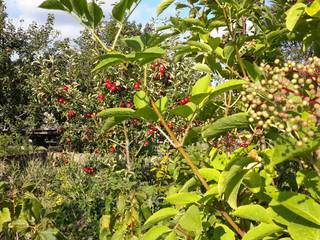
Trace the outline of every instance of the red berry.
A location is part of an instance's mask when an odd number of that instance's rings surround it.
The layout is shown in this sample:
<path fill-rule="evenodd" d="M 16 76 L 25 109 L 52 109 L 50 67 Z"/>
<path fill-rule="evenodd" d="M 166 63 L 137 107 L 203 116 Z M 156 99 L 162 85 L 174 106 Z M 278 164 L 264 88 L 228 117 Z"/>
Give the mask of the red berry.
<path fill-rule="evenodd" d="M 66 90 L 66 92 L 71 88 L 67 85 L 63 85 L 65 86 L 63 88 L 65 92 Z"/>
<path fill-rule="evenodd" d="M 116 151 L 116 147 L 114 145 L 110 147 L 110 151 L 111 153 L 115 153 Z"/>
<path fill-rule="evenodd" d="M 166 72 L 166 68 L 162 63 L 159 68 L 159 72 L 163 74 Z"/>
<path fill-rule="evenodd" d="M 140 89 L 141 83 L 140 82 L 136 82 L 137 83 L 134 83 L 133 88 L 135 91 L 136 89 L 136 91 Z"/>
<path fill-rule="evenodd" d="M 145 141 L 144 144 L 144 146 L 147 146 L 145 147 L 149 146 L 150 143 L 147 141 Z"/>
<path fill-rule="evenodd" d="M 184 104 L 186 104 L 191 100 L 187 97 L 186 97 L 182 100 L 184 100 Z"/>
<path fill-rule="evenodd" d="M 64 98 L 59 98 L 58 101 L 60 104 L 65 104 L 66 102 Z"/>
<path fill-rule="evenodd" d="M 100 93 L 97 97 L 97 98 L 99 102 L 104 102 L 105 98 L 105 96 L 104 95 Z"/>
<path fill-rule="evenodd" d="M 116 92 L 117 90 L 116 86 L 114 85 L 113 85 L 108 89 L 112 92 Z"/>
<path fill-rule="evenodd" d="M 154 134 L 154 130 L 150 128 L 149 130 L 148 128 L 148 132 L 150 135 Z"/>
<path fill-rule="evenodd" d="M 83 115 L 85 118 L 92 118 L 93 116 L 93 114 L 89 113 L 87 113 Z"/>
<path fill-rule="evenodd" d="M 72 110 L 67 113 L 67 117 L 68 119 L 72 119 L 76 116 L 76 112 L 73 110 Z"/>
<path fill-rule="evenodd" d="M 106 88 L 110 89 L 112 85 L 112 83 L 109 79 L 105 81 L 107 82 L 105 84 Z"/>
<path fill-rule="evenodd" d="M 95 170 L 94 168 L 90 167 L 84 167 L 83 170 L 85 173 L 90 174 L 94 174 Z"/>
<path fill-rule="evenodd" d="M 131 102 L 127 102 L 126 107 L 129 108 L 133 108 L 134 105 L 133 102 L 129 101 Z"/>
<path fill-rule="evenodd" d="M 173 129 L 174 126 L 173 123 L 169 122 L 168 125 L 169 129 Z"/>

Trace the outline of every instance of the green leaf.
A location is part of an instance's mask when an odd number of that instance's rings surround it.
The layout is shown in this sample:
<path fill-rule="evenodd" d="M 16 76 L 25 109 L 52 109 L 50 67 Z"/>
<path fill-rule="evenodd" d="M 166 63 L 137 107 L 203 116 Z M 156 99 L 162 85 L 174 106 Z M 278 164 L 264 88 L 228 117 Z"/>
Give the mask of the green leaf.
<path fill-rule="evenodd" d="M 213 51 L 213 49 L 208 44 L 195 41 L 188 41 L 187 44 L 193 47 L 195 47 L 204 52 L 209 52 L 209 53 Z"/>
<path fill-rule="evenodd" d="M 245 235 L 242 240 L 261 240 L 265 237 L 272 235 L 272 234 L 280 232 L 284 230 L 283 228 L 277 225 L 273 224 L 270 224 L 262 223 L 259 225 L 249 230 Z"/>
<path fill-rule="evenodd" d="M 305 12 L 310 16 L 313 17 L 317 15 L 320 11 L 320 1 L 318 0 L 314 0 L 311 5 L 305 8 Z"/>
<path fill-rule="evenodd" d="M 320 226 L 318 227 L 312 226 L 308 226 L 295 223 L 291 222 L 293 223 L 289 223 L 288 227 L 288 231 L 293 240 L 320 240 Z"/>
<path fill-rule="evenodd" d="M 165 239 L 166 240 L 176 240 L 177 239 L 175 231 L 173 231 L 169 234 L 168 235 Z"/>
<path fill-rule="evenodd" d="M 15 231 L 20 232 L 22 232 L 29 228 L 29 224 L 26 220 L 22 218 L 19 218 L 11 222 L 12 227 Z"/>
<path fill-rule="evenodd" d="M 193 87 L 192 90 L 192 96 L 196 96 L 195 95 L 207 93 L 212 89 L 210 85 L 209 85 L 211 81 L 210 75 L 206 75 L 198 80 L 197 81 Z"/>
<path fill-rule="evenodd" d="M 188 118 L 189 117 L 193 114 L 196 109 L 196 105 L 194 103 L 190 102 L 185 105 L 179 106 L 174 109 L 173 108 L 170 112 L 175 115 L 180 116 L 184 118 Z"/>
<path fill-rule="evenodd" d="M 144 234 L 143 239 L 144 240 L 155 240 L 162 236 L 164 234 L 171 231 L 171 229 L 165 226 L 154 226 L 154 227 L 149 230 L 149 231 Z"/>
<path fill-rule="evenodd" d="M 88 13 L 87 2 L 86 0 L 71 0 L 72 5 L 73 9 L 73 11 L 77 13 L 77 15 L 81 17 L 85 14 Z"/>
<path fill-rule="evenodd" d="M 231 90 L 238 90 L 242 88 L 243 84 L 244 84 L 247 82 L 243 80 L 229 80 L 220 84 L 216 87 L 213 90 L 210 95 L 211 98 L 217 96 L 221 95 L 223 93 L 227 92 Z"/>
<path fill-rule="evenodd" d="M 153 47 L 145 50 L 146 51 L 136 53 L 136 59 L 138 59 L 139 60 L 141 64 L 145 64 L 153 61 L 158 58 L 161 58 L 165 53 L 164 49 L 163 49 L 159 47 Z"/>
<path fill-rule="evenodd" d="M 133 36 L 135 37 L 127 38 L 122 39 L 122 40 L 126 45 L 134 50 L 139 52 L 143 51 L 144 47 L 144 44 L 141 38 L 141 36 Z"/>
<path fill-rule="evenodd" d="M 0 212 L 0 234 L 1 232 L 4 224 L 9 222 L 11 221 L 11 217 L 10 212 L 8 208 L 3 208 Z"/>
<path fill-rule="evenodd" d="M 201 64 L 199 63 L 195 65 L 191 68 L 198 71 L 209 73 L 212 73 L 212 71 L 208 65 L 204 64 Z"/>
<path fill-rule="evenodd" d="M 237 128 L 245 128 L 249 127 L 248 114 L 246 113 L 239 113 L 225 117 L 219 119 L 213 123 L 202 127 L 202 137 L 205 138 L 210 138 L 217 137 L 226 132 L 232 129 Z"/>
<path fill-rule="evenodd" d="M 109 53 L 111 54 L 104 55 L 99 63 L 92 71 L 93 72 L 110 67 L 110 66 L 114 66 L 119 64 L 125 61 L 126 60 L 126 56 L 122 54 L 114 53 Z"/>
<path fill-rule="evenodd" d="M 164 96 L 166 97 L 163 97 L 156 101 L 156 103 L 155 103 L 158 108 L 161 112 L 163 112 L 167 110 L 168 98 L 169 97 Z"/>
<path fill-rule="evenodd" d="M 43 2 L 39 5 L 40 8 L 52 10 L 61 10 L 65 11 L 67 10 L 62 3 L 61 4 L 59 0 L 47 0 Z"/>
<path fill-rule="evenodd" d="M 218 170 L 211 168 L 203 168 L 199 169 L 199 171 L 200 175 L 206 179 L 207 181 L 211 181 L 213 180 L 217 182 L 219 181 L 220 173 Z"/>
<path fill-rule="evenodd" d="M 223 55 L 227 62 L 229 61 L 231 57 L 235 50 L 233 46 L 231 45 L 226 45 L 223 50 Z"/>
<path fill-rule="evenodd" d="M 225 169 L 221 174 L 219 179 L 218 186 L 219 194 L 224 196 L 231 208 L 236 209 L 237 207 L 237 198 L 239 189 L 242 182 L 243 178 L 248 171 L 248 170 L 243 168 L 253 161 L 253 159 L 252 158 L 244 157 L 238 157 L 240 158 L 235 158 L 229 161 Z"/>
<path fill-rule="evenodd" d="M 158 120 L 158 116 L 156 114 L 150 106 L 146 106 L 142 108 L 141 108 L 137 110 L 136 109 L 135 116 L 146 120 L 147 121 L 156 121 Z"/>
<path fill-rule="evenodd" d="M 233 231 L 227 226 L 223 224 L 217 223 L 219 224 L 216 224 L 214 229 L 213 236 L 213 240 L 235 240 L 235 235 Z"/>
<path fill-rule="evenodd" d="M 100 220 L 100 228 L 99 228 L 100 230 L 99 239 L 104 240 L 102 239 L 107 239 L 107 237 L 110 233 L 110 224 L 111 216 L 109 215 L 103 215 Z"/>
<path fill-rule="evenodd" d="M 88 5 L 88 10 L 90 15 L 92 19 L 92 23 L 91 26 L 95 28 L 98 26 L 102 19 L 104 15 L 102 10 L 99 5 L 94 2 L 89 2 Z"/>
<path fill-rule="evenodd" d="M 243 61 L 245 65 L 247 71 L 251 79 L 256 80 L 260 80 L 263 76 L 263 75 L 261 71 L 259 68 L 254 62 L 252 63 L 248 61 Z"/>
<path fill-rule="evenodd" d="M 108 131 L 109 130 L 115 126 L 126 120 L 130 118 L 129 116 L 122 116 L 120 117 L 110 117 L 106 119 L 101 130 L 104 132 Z"/>
<path fill-rule="evenodd" d="M 208 42 L 211 48 L 214 50 L 219 46 L 221 39 L 219 38 L 209 38 Z"/>
<path fill-rule="evenodd" d="M 243 181 L 247 188 L 248 187 L 251 192 L 256 193 L 260 192 L 261 188 L 263 184 L 261 177 L 258 172 L 250 171 L 245 176 L 243 180 Z"/>
<path fill-rule="evenodd" d="M 297 23 L 303 14 L 305 9 L 306 5 L 302 3 L 295 3 L 286 13 L 286 26 L 289 31 L 293 31 Z"/>
<path fill-rule="evenodd" d="M 183 192 L 179 193 L 173 194 L 169 196 L 168 196 L 165 200 L 169 203 L 176 205 L 184 205 L 197 202 L 198 201 L 201 199 L 201 196 L 198 194 L 194 192 Z"/>
<path fill-rule="evenodd" d="M 149 106 L 149 99 L 144 91 L 140 90 L 142 91 L 135 92 L 137 93 L 134 96 L 134 104 L 136 109 L 141 109 L 145 107 Z"/>
<path fill-rule="evenodd" d="M 172 4 L 175 0 L 162 0 L 160 4 L 158 5 L 157 10 L 157 14 L 158 16 Z"/>
<path fill-rule="evenodd" d="M 57 235 L 59 234 L 59 230 L 55 228 L 50 228 L 43 230 L 38 233 L 39 238 L 42 240 L 58 240 Z"/>
<path fill-rule="evenodd" d="M 313 139 L 309 139 L 309 142 L 301 146 L 297 147 L 296 140 L 292 138 L 288 137 L 284 137 L 280 136 L 276 141 L 276 144 L 273 149 L 273 155 L 272 153 L 271 163 L 275 165 L 289 160 L 293 160 L 298 157 L 307 157 L 320 146 L 320 137 L 314 137 Z"/>
<path fill-rule="evenodd" d="M 272 217 L 270 214 L 266 209 L 259 205 L 243 205 L 245 206 L 241 206 L 234 211 L 233 214 L 234 215 L 238 217 L 247 219 L 260 222 L 268 223 L 272 223 Z"/>
<path fill-rule="evenodd" d="M 109 108 L 111 109 L 106 109 L 101 111 L 101 112 L 96 115 L 99 117 L 105 118 L 112 117 L 129 117 L 134 115 L 135 111 L 135 110 L 128 108 Z"/>
<path fill-rule="evenodd" d="M 273 197 L 273 199 L 286 208 L 297 215 L 307 220 L 316 224 L 320 225 L 320 205 L 315 201 L 311 198 L 306 195 L 298 193 L 292 192 L 280 192 L 275 195 L 277 196 Z M 271 206 L 276 204 L 274 204 L 270 203 Z"/>
<path fill-rule="evenodd" d="M 176 216 L 179 212 L 179 211 L 173 208 L 163 208 L 161 209 L 153 214 L 154 215 L 150 216 L 144 224 L 143 227 L 143 229 L 146 229 L 162 220 Z"/>
<path fill-rule="evenodd" d="M 196 235 L 200 235 L 203 229 L 202 226 L 201 215 L 198 207 L 194 205 L 190 206 L 192 207 L 189 207 L 185 214 L 182 216 L 178 222 L 179 225 L 186 230 L 190 232 L 190 231 L 195 233 Z"/>
<path fill-rule="evenodd" d="M 120 2 L 119 2 L 114 6 L 112 10 L 112 14 L 113 18 L 120 22 L 123 22 L 126 12 L 127 8 L 128 8 L 128 4 L 129 0 L 120 0 Z"/>

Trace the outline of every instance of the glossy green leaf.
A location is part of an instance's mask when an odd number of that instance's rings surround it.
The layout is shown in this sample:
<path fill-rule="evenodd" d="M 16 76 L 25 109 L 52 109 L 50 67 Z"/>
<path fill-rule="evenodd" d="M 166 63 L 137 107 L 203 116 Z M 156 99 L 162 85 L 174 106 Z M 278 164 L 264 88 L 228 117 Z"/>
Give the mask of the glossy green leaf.
<path fill-rule="evenodd" d="M 318 0 L 314 0 L 311 5 L 305 8 L 305 11 L 308 15 L 313 17 L 317 15 L 320 11 L 320 1 Z"/>
<path fill-rule="evenodd" d="M 150 106 L 146 106 L 142 108 L 141 108 L 137 110 L 136 109 L 135 116 L 143 119 L 147 121 L 156 121 L 158 120 L 158 116 L 156 114 Z"/>
<path fill-rule="evenodd" d="M 238 192 L 240 188 L 243 178 L 248 171 L 248 170 L 243 168 L 253 161 L 253 159 L 252 158 L 244 157 L 238 157 L 240 158 L 235 158 L 229 161 L 226 167 L 222 173 L 221 174 L 219 179 L 218 186 L 219 194 L 224 196 L 224 198 L 229 204 L 231 208 L 236 209 L 237 207 L 237 202 Z"/>
<path fill-rule="evenodd" d="M 177 237 L 175 231 L 173 231 L 169 234 L 168 235 L 165 239 L 166 240 L 177 240 Z"/>
<path fill-rule="evenodd" d="M 41 240 L 56 240 L 58 239 L 57 236 L 59 234 L 59 230 L 55 228 L 50 228 L 43 230 L 38 233 L 38 235 L 40 239 Z"/>
<path fill-rule="evenodd" d="M 248 73 L 250 78 L 256 81 L 256 80 L 260 80 L 263 76 L 263 75 L 260 69 L 259 68 L 254 62 L 252 63 L 248 61 L 243 61 L 244 64 L 246 68 L 247 73 Z"/>
<path fill-rule="evenodd" d="M 41 8 L 52 10 L 62 10 L 64 11 L 68 9 L 58 0 L 47 0 L 43 2 L 38 6 Z"/>
<path fill-rule="evenodd" d="M 96 28 L 98 26 L 102 19 L 104 15 L 102 10 L 100 6 L 94 2 L 89 2 L 88 5 L 88 10 L 90 15 L 92 19 L 92 27 Z"/>
<path fill-rule="evenodd" d="M 158 5 L 157 10 L 157 14 L 158 16 L 170 6 L 175 0 L 161 0 L 161 3 Z"/>
<path fill-rule="evenodd" d="M 141 64 L 146 64 L 153 61 L 158 58 L 160 58 L 165 54 L 165 50 L 159 47 L 153 47 L 146 49 L 142 52 L 137 52 L 136 55 L 136 59 L 138 59 L 139 60 Z"/>
<path fill-rule="evenodd" d="M 193 87 L 192 90 L 192 96 L 196 96 L 195 95 L 208 93 L 212 88 L 210 85 L 211 79 L 210 75 L 206 75 L 198 80 L 197 81 Z"/>
<path fill-rule="evenodd" d="M 278 192 L 274 198 L 277 202 L 292 212 L 301 217 L 320 226 L 320 204 L 319 204 L 311 198 L 308 196 L 303 194 L 292 192 Z M 270 204 L 273 205 L 275 204 Z"/>
<path fill-rule="evenodd" d="M 10 222 L 11 220 L 11 216 L 10 212 L 8 208 L 3 208 L 0 212 L 0 234 L 1 232 L 4 224 Z"/>
<path fill-rule="evenodd" d="M 70 0 L 73 8 L 73 11 L 77 13 L 77 15 L 81 17 L 82 15 L 83 17 L 83 15 L 88 13 L 87 2 L 86 0 Z"/>
<path fill-rule="evenodd" d="M 268 211 L 266 209 L 259 205 L 245 205 L 238 207 L 232 214 L 238 217 L 247 219 L 260 222 L 268 223 L 272 223 L 272 217 Z"/>
<path fill-rule="evenodd" d="M 227 92 L 231 90 L 238 90 L 242 88 L 243 84 L 244 84 L 247 82 L 243 80 L 229 80 L 220 84 L 216 87 L 213 90 L 210 95 L 210 97 L 213 97 L 221 95 L 223 93 Z"/>
<path fill-rule="evenodd" d="M 111 108 L 103 110 L 101 112 L 97 114 L 97 116 L 102 118 L 115 117 L 129 117 L 134 115 L 135 111 L 135 110 L 128 108 Z"/>
<path fill-rule="evenodd" d="M 190 232 L 194 232 L 197 236 L 198 235 L 202 232 L 203 228 L 202 227 L 201 215 L 198 207 L 194 205 L 190 206 L 184 215 L 179 219 L 178 223 L 181 227 Z"/>
<path fill-rule="evenodd" d="M 286 17 L 286 26 L 289 31 L 293 31 L 293 30 L 301 17 L 303 15 L 306 5 L 302 3 L 296 3 L 286 12 L 287 16 Z"/>
<path fill-rule="evenodd" d="M 211 181 L 213 180 L 217 182 L 219 181 L 220 173 L 219 171 L 213 168 L 203 168 L 199 169 L 199 171 L 200 175 L 206 179 L 207 181 Z"/>
<path fill-rule="evenodd" d="M 196 105 L 190 102 L 188 104 L 176 107 L 176 108 L 171 110 L 170 112 L 175 115 L 180 116 L 184 118 L 188 118 L 189 117 L 194 113 L 196 109 Z"/>
<path fill-rule="evenodd" d="M 204 64 L 197 63 L 197 64 L 192 67 L 192 69 L 196 70 L 201 72 L 212 73 L 212 71 L 208 65 Z"/>
<path fill-rule="evenodd" d="M 293 160 L 298 157 L 308 156 L 320 146 L 320 139 L 319 137 L 315 137 L 312 139 L 310 138 L 308 143 L 304 144 L 301 146 L 297 147 L 297 142 L 294 138 L 284 137 L 280 136 L 276 141 L 276 145 L 274 146 L 271 161 L 272 164 L 278 164 L 284 162 L 284 161 Z"/>
<path fill-rule="evenodd" d="M 168 203 L 170 203 L 176 205 L 184 205 L 197 202 L 198 201 L 202 198 L 201 197 L 198 193 L 192 192 L 183 192 L 179 193 L 173 194 L 169 196 L 165 199 Z"/>
<path fill-rule="evenodd" d="M 139 109 L 149 106 L 149 99 L 144 91 L 141 90 L 141 91 L 136 92 L 135 96 L 134 94 L 134 104 L 136 109 Z"/>
<path fill-rule="evenodd" d="M 261 176 L 260 177 L 259 173 L 253 171 L 249 171 L 245 176 L 243 180 L 243 182 L 246 186 L 251 192 L 256 193 L 260 192 L 262 185 L 263 187 L 263 182 Z"/>
<path fill-rule="evenodd" d="M 130 116 L 123 116 L 119 117 L 120 116 L 116 117 L 110 117 L 106 119 L 103 125 L 101 130 L 104 132 L 108 131 L 109 130 L 115 126 L 126 120 L 130 118 Z"/>
<path fill-rule="evenodd" d="M 316 227 L 317 226 L 308 226 L 300 224 L 295 223 L 291 222 L 293 223 L 289 223 L 288 227 L 288 231 L 293 240 L 320 240 L 320 226 Z"/>
<path fill-rule="evenodd" d="M 162 235 L 171 231 L 171 229 L 165 226 L 155 226 L 153 227 L 146 232 L 143 237 L 143 240 L 155 240 L 162 236 Z"/>
<path fill-rule="evenodd" d="M 163 97 L 156 101 L 156 103 L 155 103 L 158 108 L 161 112 L 163 112 L 167 110 L 168 101 L 168 97 L 164 96 L 166 97 Z"/>
<path fill-rule="evenodd" d="M 241 129 L 249 127 L 248 113 L 239 113 L 225 117 L 219 119 L 213 123 L 202 127 L 202 137 L 205 138 L 210 138 L 217 137 L 226 132 L 232 129 L 237 128 L 241 128 Z"/>
<path fill-rule="evenodd" d="M 134 50 L 139 52 L 143 51 L 144 47 L 144 44 L 141 38 L 141 36 L 133 36 L 135 37 L 127 38 L 122 39 L 122 40 L 126 45 Z"/>
<path fill-rule="evenodd" d="M 284 230 L 283 228 L 277 225 L 273 224 L 261 223 L 261 224 L 249 230 L 245 235 L 242 240 L 261 240 L 265 237 L 272 235 L 272 234 L 280 232 Z"/>
<path fill-rule="evenodd" d="M 235 240 L 235 233 L 227 226 L 223 224 L 217 223 L 219 224 L 216 224 L 214 229 L 213 236 L 213 240 Z"/>
<path fill-rule="evenodd" d="M 108 67 L 118 65 L 126 60 L 126 59 L 125 55 L 121 54 L 109 54 L 104 56 L 103 55 L 102 59 L 92 71 L 93 72 L 103 69 L 108 68 Z"/>
<path fill-rule="evenodd" d="M 144 229 L 146 229 L 159 222 L 165 219 L 170 218 L 175 216 L 180 212 L 176 209 L 172 208 L 162 208 L 147 219 L 143 226 Z"/>
<path fill-rule="evenodd" d="M 192 47 L 198 48 L 200 50 L 204 52 L 212 52 L 213 50 L 208 44 L 195 41 L 189 41 L 186 43 Z"/>

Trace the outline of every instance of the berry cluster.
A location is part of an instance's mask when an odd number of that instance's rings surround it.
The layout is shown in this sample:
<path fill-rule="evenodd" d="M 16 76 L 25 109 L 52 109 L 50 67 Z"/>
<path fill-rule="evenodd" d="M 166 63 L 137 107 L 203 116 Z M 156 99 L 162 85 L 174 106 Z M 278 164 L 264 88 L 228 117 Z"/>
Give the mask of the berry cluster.
<path fill-rule="evenodd" d="M 93 175 L 95 173 L 95 169 L 92 167 L 84 167 L 83 170 L 85 173 Z"/>
<path fill-rule="evenodd" d="M 133 86 L 133 88 L 136 92 L 137 91 L 140 89 L 141 85 L 141 81 L 137 81 L 139 82 L 135 82 Z"/>
<path fill-rule="evenodd" d="M 183 98 L 183 99 L 179 101 L 179 105 L 184 105 L 188 103 L 189 101 L 190 103 L 190 99 L 187 97 Z"/>
<path fill-rule="evenodd" d="M 106 79 L 105 87 L 113 93 L 118 92 L 120 92 L 122 90 L 121 83 L 118 81 L 114 82 L 110 82 L 112 81 L 108 79 L 107 81 Z"/>
<path fill-rule="evenodd" d="M 76 117 L 77 113 L 75 112 L 77 111 L 71 110 L 67 112 L 67 118 L 70 120 Z"/>
<path fill-rule="evenodd" d="M 307 63 L 303 64 L 289 61 L 281 66 L 280 60 L 275 60 L 276 66 L 272 67 L 262 63 L 260 69 L 264 74 L 265 78 L 258 82 L 247 82 L 244 86 L 245 90 L 241 92 L 243 102 L 249 110 L 250 116 L 249 121 L 254 122 L 261 128 L 266 129 L 274 127 L 289 134 L 293 134 L 299 139 L 301 144 L 308 141 L 308 137 L 312 137 L 314 133 L 313 129 L 319 124 L 320 102 L 320 58 L 314 57 L 309 59 Z M 298 135 L 298 130 L 303 130 L 302 137 Z"/>
<path fill-rule="evenodd" d="M 156 61 L 155 63 L 151 64 L 151 69 L 153 70 L 153 74 L 152 79 L 155 80 L 160 80 L 164 83 L 169 83 L 173 78 L 171 74 L 167 71 L 167 68 L 164 63 L 159 62 L 161 61 Z"/>

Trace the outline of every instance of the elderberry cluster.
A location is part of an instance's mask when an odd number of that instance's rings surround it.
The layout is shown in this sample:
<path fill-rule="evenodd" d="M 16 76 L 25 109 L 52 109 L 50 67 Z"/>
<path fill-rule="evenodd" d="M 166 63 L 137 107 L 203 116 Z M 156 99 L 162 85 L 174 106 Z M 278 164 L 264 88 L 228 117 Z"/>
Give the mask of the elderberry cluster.
<path fill-rule="evenodd" d="M 291 134 L 299 139 L 300 144 L 308 142 L 308 137 L 313 137 L 318 126 L 319 128 L 320 106 L 320 59 L 317 57 L 307 59 L 309 60 L 304 64 L 291 61 L 281 64 L 280 60 L 275 60 L 275 66 L 271 66 L 263 63 L 260 65 L 260 69 L 264 76 L 262 80 L 255 82 L 247 82 L 244 86 L 244 91 L 241 91 L 242 99 L 250 114 L 249 121 L 257 124 L 259 128 L 267 129 L 271 127 L 275 127 L 281 131 Z"/>

